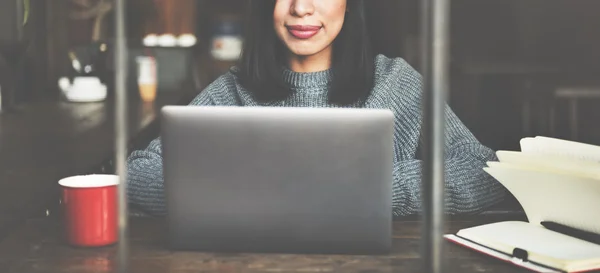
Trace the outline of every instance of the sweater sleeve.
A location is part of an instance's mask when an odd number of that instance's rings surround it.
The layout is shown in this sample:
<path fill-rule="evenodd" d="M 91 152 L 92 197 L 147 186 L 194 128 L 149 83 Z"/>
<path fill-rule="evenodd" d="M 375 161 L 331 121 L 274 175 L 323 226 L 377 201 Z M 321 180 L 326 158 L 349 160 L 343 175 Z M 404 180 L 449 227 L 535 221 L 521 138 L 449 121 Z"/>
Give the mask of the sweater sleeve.
<path fill-rule="evenodd" d="M 464 214 L 477 213 L 503 200 L 506 190 L 501 184 L 483 170 L 487 161 L 497 160 L 494 151 L 479 143 L 454 114 L 447 107 L 446 138 L 444 166 L 445 190 L 445 209 L 448 214 Z M 399 160 L 394 163 L 393 186 L 393 210 L 394 216 L 402 216 L 422 213 L 422 191 L 423 161 L 419 159 L 418 153 L 414 159 Z"/>
<path fill-rule="evenodd" d="M 163 168 L 161 142 L 160 138 L 156 138 L 143 150 L 138 150 L 131 153 L 127 161 L 128 165 L 127 180 L 127 194 L 130 203 L 153 215 L 165 215 L 166 209 L 164 196 L 163 173 Z M 217 82 L 209 86 L 191 101 L 190 105 L 206 106 L 215 104 L 212 95 L 214 89 L 223 86 Z"/>
<path fill-rule="evenodd" d="M 389 100 L 396 117 L 394 139 L 395 147 L 395 156 L 393 172 L 393 216 L 404 216 L 422 213 L 422 194 L 423 162 L 420 157 L 420 149 L 423 144 L 422 125 L 423 121 L 422 112 L 422 76 L 402 60 L 395 60 L 382 75 L 383 88 L 389 89 Z M 493 161 L 497 159 L 494 151 L 481 144 L 450 108 L 447 104 L 445 110 L 445 152 L 444 157 L 445 207 L 447 214 L 467 214 L 478 213 L 503 200 L 507 192 L 503 185 L 497 181 L 483 170 L 487 161 Z"/>

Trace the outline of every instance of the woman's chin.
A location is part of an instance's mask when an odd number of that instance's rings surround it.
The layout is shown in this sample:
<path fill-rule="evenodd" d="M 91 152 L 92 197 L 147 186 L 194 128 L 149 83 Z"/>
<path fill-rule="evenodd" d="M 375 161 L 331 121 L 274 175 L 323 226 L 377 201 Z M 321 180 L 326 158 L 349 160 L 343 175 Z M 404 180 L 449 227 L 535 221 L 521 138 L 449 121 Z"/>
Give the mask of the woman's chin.
<path fill-rule="evenodd" d="M 310 46 L 312 47 L 298 47 L 290 46 L 288 48 L 291 54 L 298 57 L 309 57 L 314 56 L 324 51 L 324 48 Z"/>
<path fill-rule="evenodd" d="M 290 52 L 292 55 L 303 58 L 304 57 L 309 57 L 314 55 L 318 53 L 319 52 L 318 50 L 302 49 L 294 49 L 290 50 Z"/>

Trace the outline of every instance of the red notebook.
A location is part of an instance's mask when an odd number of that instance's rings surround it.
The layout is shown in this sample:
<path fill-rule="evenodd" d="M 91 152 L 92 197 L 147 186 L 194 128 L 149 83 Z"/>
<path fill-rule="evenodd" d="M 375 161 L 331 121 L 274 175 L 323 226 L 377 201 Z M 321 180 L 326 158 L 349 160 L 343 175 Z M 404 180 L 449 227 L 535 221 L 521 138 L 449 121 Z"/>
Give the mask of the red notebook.
<path fill-rule="evenodd" d="M 447 240 L 537 272 L 582 272 L 600 270 L 600 146 L 546 137 L 522 138 L 520 152 L 497 151 L 499 162 L 489 162 L 484 170 L 507 188 L 519 202 L 527 215 L 528 222 L 516 221 L 500 222 L 463 229 L 456 234 L 444 235 Z"/>
<path fill-rule="evenodd" d="M 447 240 L 482 253 L 537 272 L 582 272 L 600 270 L 600 245 L 550 230 L 542 226 L 520 221 L 506 221 L 478 226 L 460 230 L 456 235 L 452 234 L 444 235 Z"/>

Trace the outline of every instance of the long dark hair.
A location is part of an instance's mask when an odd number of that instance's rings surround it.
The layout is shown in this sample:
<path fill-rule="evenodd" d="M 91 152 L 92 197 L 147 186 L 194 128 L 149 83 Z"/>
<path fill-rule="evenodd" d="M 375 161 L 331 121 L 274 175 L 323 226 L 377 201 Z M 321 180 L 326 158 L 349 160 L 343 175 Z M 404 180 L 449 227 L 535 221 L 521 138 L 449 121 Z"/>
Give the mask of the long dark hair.
<path fill-rule="evenodd" d="M 248 0 L 248 14 L 245 32 L 244 45 L 238 71 L 241 84 L 252 93 L 257 100 L 263 102 L 272 102 L 286 99 L 292 92 L 281 83 L 281 67 L 287 65 L 285 46 L 276 35 L 273 26 L 273 13 L 276 0 Z M 368 96 L 373 86 L 374 70 L 374 58 L 367 29 L 364 0 L 348 0 L 348 10 L 342 30 L 333 43 L 332 66 L 332 84 L 329 89 L 329 103 L 339 105 L 347 105 L 364 101 Z"/>

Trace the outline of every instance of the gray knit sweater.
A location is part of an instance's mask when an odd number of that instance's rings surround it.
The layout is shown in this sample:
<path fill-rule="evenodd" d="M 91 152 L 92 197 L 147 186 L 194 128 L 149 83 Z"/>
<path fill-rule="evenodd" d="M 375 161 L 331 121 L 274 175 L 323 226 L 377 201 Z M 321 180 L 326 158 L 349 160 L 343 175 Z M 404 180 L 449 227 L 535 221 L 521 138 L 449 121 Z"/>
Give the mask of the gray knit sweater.
<path fill-rule="evenodd" d="M 422 162 L 419 158 L 418 147 L 422 140 L 420 135 L 422 123 L 421 102 L 421 75 L 401 58 L 393 59 L 380 55 L 375 58 L 375 84 L 369 97 L 366 101 L 364 107 L 391 109 L 395 115 L 394 154 L 393 192 L 393 215 L 399 216 L 421 213 L 421 192 Z M 446 155 L 445 162 L 446 194 L 446 208 L 448 213 L 476 213 L 502 200 L 506 192 L 504 187 L 483 171 L 485 161 L 496 160 L 494 152 L 480 143 L 449 108 L 446 108 Z M 161 215 L 166 213 L 163 191 L 163 175 L 160 137 L 151 142 L 145 150 L 133 151 L 128 160 L 128 197 L 131 203 L 138 206 L 152 214 Z M 285 101 L 269 104 L 269 106 L 314 107 L 331 107 L 327 102 L 327 88 L 331 79 L 331 71 L 302 73 L 284 70 L 282 74 L 284 82 L 293 90 L 293 94 Z M 249 106 L 259 105 L 252 97 L 250 93 L 240 85 L 233 69 L 213 82 L 192 101 L 190 105 Z"/>

